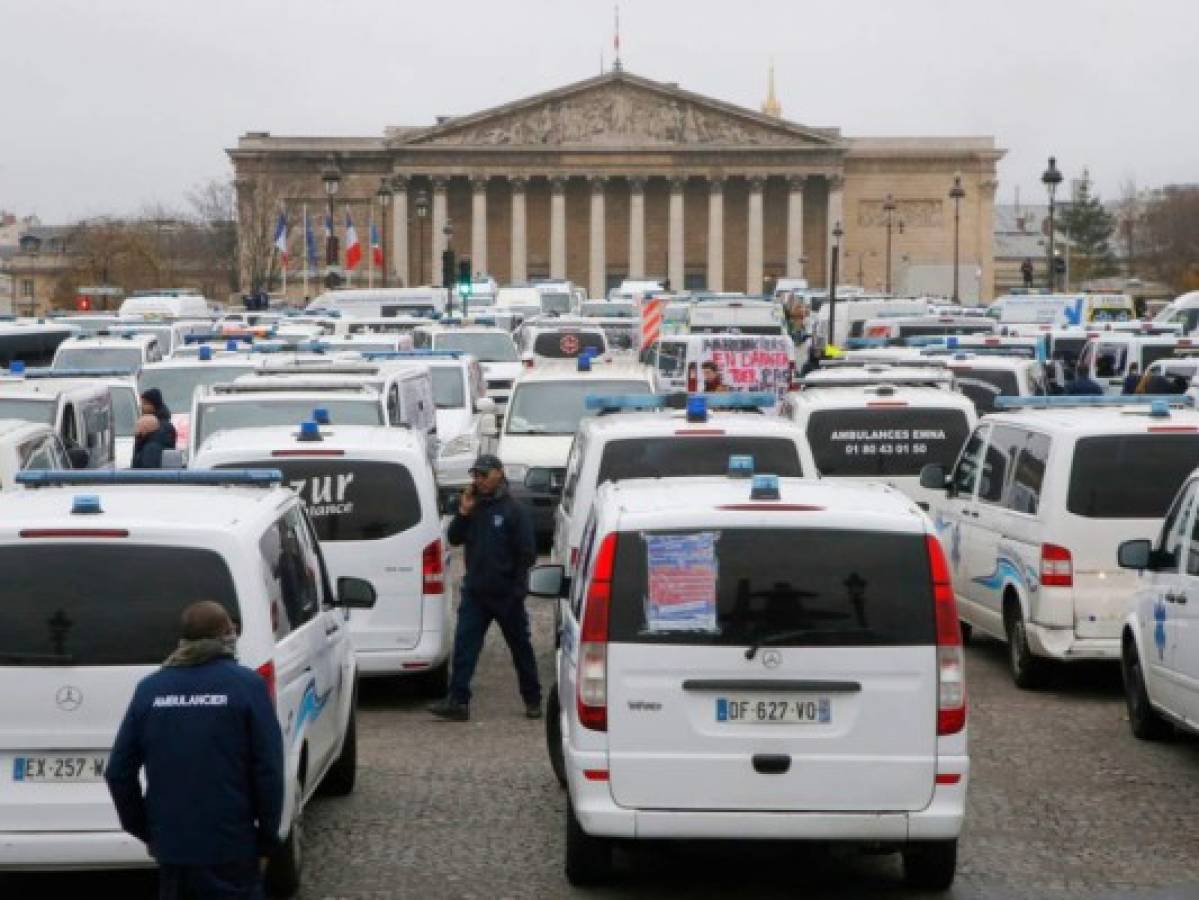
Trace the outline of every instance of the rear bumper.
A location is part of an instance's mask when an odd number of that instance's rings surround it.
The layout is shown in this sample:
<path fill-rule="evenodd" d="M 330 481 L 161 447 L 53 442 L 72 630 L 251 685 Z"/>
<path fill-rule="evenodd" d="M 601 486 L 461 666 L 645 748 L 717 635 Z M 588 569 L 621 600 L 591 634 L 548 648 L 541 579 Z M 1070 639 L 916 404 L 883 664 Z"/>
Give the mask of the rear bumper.
<path fill-rule="evenodd" d="M 583 830 L 591 835 L 624 839 L 802 840 L 848 842 L 896 842 L 957 839 L 964 823 L 969 769 L 967 757 L 939 758 L 938 771 L 962 774 L 958 784 L 935 786 L 930 804 L 918 812 L 783 812 L 680 810 L 642 810 L 620 807 L 613 801 L 608 782 L 587 780 L 583 773 L 586 769 L 607 768 L 605 753 L 581 753 L 567 757 L 569 789 L 574 812 Z"/>
<path fill-rule="evenodd" d="M 149 855 L 144 844 L 126 833 L 117 831 L 99 832 L 0 832 L 0 870 L 15 871 L 89 870 L 94 869 L 151 867 L 157 864 Z"/>
<path fill-rule="evenodd" d="M 355 636 L 355 654 L 357 661 L 357 670 L 360 675 L 418 674 L 438 666 L 448 659 L 452 642 L 452 631 L 440 628 L 436 630 L 423 631 L 416 647 L 404 649 L 358 648 L 361 636 Z"/>
<path fill-rule="evenodd" d="M 1109 638 L 1079 638 L 1073 628 L 1054 628 L 1030 623 L 1027 627 L 1028 643 L 1034 655 L 1061 661 L 1094 660 L 1106 660 L 1119 661 L 1121 652 L 1120 640 L 1118 636 Z"/>

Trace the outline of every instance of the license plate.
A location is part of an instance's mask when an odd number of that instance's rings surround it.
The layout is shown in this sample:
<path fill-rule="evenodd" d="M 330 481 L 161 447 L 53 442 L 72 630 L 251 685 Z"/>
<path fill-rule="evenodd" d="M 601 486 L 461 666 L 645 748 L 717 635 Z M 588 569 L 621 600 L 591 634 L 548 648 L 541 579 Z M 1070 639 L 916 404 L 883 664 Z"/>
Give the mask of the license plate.
<path fill-rule="evenodd" d="M 30 783 L 63 782 L 75 783 L 103 781 L 107 755 L 87 754 L 75 755 L 18 756 L 13 759 L 12 778 L 14 782 Z"/>
<path fill-rule="evenodd" d="M 779 698 L 753 697 L 716 697 L 716 722 L 736 724 L 831 724 L 831 700 L 826 697 L 803 699 Z"/>

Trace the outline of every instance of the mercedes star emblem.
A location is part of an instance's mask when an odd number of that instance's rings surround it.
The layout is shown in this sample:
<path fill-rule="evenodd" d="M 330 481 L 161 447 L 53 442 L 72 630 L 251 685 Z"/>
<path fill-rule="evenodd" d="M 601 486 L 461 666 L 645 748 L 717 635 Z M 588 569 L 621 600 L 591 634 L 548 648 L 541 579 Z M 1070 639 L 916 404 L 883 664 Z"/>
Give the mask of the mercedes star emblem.
<path fill-rule="evenodd" d="M 769 669 L 777 668 L 782 663 L 782 657 L 780 652 L 776 650 L 770 650 L 763 653 L 762 660 L 764 666 Z"/>
<path fill-rule="evenodd" d="M 62 711 L 73 712 L 81 706 L 83 698 L 80 689 L 70 685 L 60 687 L 56 693 L 55 700 L 56 704 Z"/>

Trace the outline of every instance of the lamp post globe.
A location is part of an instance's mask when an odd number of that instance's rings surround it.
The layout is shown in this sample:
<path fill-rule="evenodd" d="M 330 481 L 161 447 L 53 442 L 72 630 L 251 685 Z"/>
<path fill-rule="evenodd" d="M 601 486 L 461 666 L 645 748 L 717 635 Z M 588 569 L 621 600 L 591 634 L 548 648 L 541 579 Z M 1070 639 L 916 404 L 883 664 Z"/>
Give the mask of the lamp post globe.
<path fill-rule="evenodd" d="M 954 240 L 953 263 L 953 288 L 952 299 L 955 304 L 960 303 L 959 282 L 960 214 L 960 204 L 966 193 L 963 187 L 961 173 L 957 172 L 954 177 L 953 184 L 949 192 L 949 196 L 954 202 Z"/>
<path fill-rule="evenodd" d="M 1055 194 L 1057 186 L 1062 182 L 1063 178 L 1061 171 L 1057 167 L 1056 158 L 1052 156 L 1048 158 L 1048 165 L 1041 178 L 1042 182 L 1046 188 L 1048 196 L 1048 239 L 1047 262 L 1047 283 L 1050 290 L 1054 289 L 1056 282 L 1056 275 L 1054 269 L 1055 254 L 1054 250 L 1055 234 L 1054 218 L 1055 214 Z"/>

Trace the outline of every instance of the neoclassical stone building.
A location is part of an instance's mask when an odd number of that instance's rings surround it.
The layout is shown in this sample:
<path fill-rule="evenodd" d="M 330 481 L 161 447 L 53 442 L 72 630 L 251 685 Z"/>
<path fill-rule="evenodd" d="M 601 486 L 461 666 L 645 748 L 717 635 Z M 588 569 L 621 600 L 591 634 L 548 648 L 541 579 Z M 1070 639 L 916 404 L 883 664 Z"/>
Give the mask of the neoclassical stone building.
<path fill-rule="evenodd" d="M 892 194 L 891 267 L 895 291 L 951 292 L 955 203 L 948 194 L 958 172 L 966 195 L 960 202 L 960 289 L 963 299 L 989 298 L 992 275 L 992 221 L 997 162 L 1003 155 L 990 137 L 932 138 L 848 138 L 836 128 L 811 128 L 782 119 L 772 95 L 763 114 L 618 70 L 482 112 L 441 119 L 430 127 L 390 127 L 378 138 L 287 137 L 248 132 L 229 152 L 242 194 L 255 182 L 281 185 L 280 202 L 287 210 L 293 267 L 303 260 L 300 207 L 320 223 L 327 205 L 320 172 L 334 166 L 342 178 L 336 200 L 336 229 L 342 232 L 347 205 L 365 247 L 368 216 L 385 217 L 386 266 L 390 284 L 440 284 L 446 221 L 451 221 L 453 250 L 502 284 L 544 277 L 568 277 L 597 297 L 625 277 L 668 277 L 670 286 L 763 292 L 782 276 L 805 276 L 813 286 L 826 284 L 834 224 L 841 222 L 841 281 L 880 289 L 886 282 L 887 236 L 885 198 Z M 385 215 L 375 195 L 384 179 L 394 192 Z M 428 216 L 416 216 L 417 196 L 427 201 Z M 324 263 L 323 229 L 317 227 L 321 267 Z M 299 278 L 292 268 L 289 289 L 294 295 Z M 354 284 L 366 283 L 361 268 Z"/>

